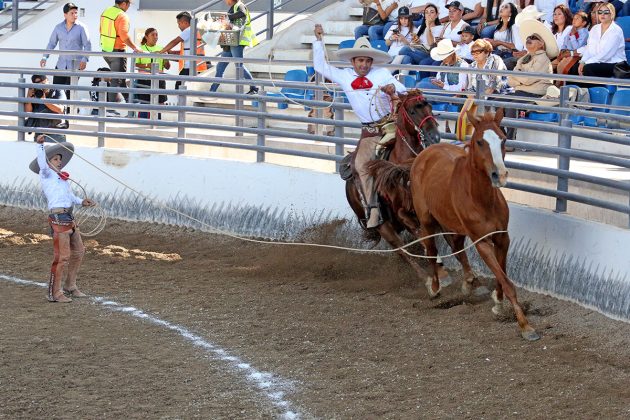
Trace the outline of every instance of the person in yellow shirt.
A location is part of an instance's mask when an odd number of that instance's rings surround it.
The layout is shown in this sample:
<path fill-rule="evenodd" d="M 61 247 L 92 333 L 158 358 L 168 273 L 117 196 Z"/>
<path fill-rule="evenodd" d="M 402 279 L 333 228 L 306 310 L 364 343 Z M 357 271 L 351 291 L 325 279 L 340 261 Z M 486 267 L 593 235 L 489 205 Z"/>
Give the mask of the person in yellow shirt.
<path fill-rule="evenodd" d="M 151 67 L 152 63 L 158 63 L 158 72 L 163 73 L 166 68 L 166 70 L 170 69 L 170 63 L 168 59 L 156 58 L 141 58 L 136 60 L 136 67 L 140 73 L 151 73 Z M 157 44 L 158 40 L 158 31 L 154 28 L 148 28 L 141 42 L 141 49 L 148 53 L 155 54 L 162 50 L 163 47 Z M 146 94 L 140 94 L 135 97 L 142 103 L 150 103 L 151 101 L 150 95 Z M 151 80 L 138 80 L 137 85 L 141 87 L 151 88 Z M 160 105 L 167 101 L 167 95 L 159 95 L 158 102 Z M 159 80 L 159 89 L 166 89 L 166 85 L 165 80 Z"/>
<path fill-rule="evenodd" d="M 100 23 L 100 38 L 101 48 L 103 52 L 125 52 L 126 46 L 128 46 L 136 53 L 142 52 L 134 43 L 129 35 L 130 21 L 126 13 L 131 5 L 131 0 L 115 0 L 115 5 L 108 8 L 102 13 Z M 109 57 L 105 56 L 104 58 L 112 72 L 127 72 L 127 60 L 123 57 Z M 111 84 L 112 87 L 127 87 L 126 79 L 112 79 Z M 108 93 L 108 101 L 113 102 L 117 93 Z M 128 93 L 123 93 L 124 98 L 128 101 Z"/>

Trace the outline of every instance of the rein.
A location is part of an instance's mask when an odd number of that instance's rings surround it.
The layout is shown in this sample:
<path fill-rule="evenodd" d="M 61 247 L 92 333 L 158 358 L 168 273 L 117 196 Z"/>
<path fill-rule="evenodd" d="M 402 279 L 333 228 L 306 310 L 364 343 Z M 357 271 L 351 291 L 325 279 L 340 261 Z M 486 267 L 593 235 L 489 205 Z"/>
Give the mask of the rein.
<path fill-rule="evenodd" d="M 424 97 L 422 95 L 418 95 L 410 99 L 409 96 L 403 100 L 398 108 L 401 112 L 404 123 L 412 126 L 416 132 L 416 136 L 419 144 L 425 149 L 425 137 L 422 128 L 425 123 L 431 120 L 435 121 L 436 120 L 434 116 L 430 114 L 424 117 L 417 125 L 414 120 L 410 117 L 405 105 L 409 102 L 415 103 L 416 102 L 424 101 Z M 396 130 L 397 134 L 399 135 L 406 145 L 415 156 L 420 152 L 416 152 L 407 141 L 407 138 L 411 138 L 411 136 L 407 131 L 402 129 L 398 124 Z"/>

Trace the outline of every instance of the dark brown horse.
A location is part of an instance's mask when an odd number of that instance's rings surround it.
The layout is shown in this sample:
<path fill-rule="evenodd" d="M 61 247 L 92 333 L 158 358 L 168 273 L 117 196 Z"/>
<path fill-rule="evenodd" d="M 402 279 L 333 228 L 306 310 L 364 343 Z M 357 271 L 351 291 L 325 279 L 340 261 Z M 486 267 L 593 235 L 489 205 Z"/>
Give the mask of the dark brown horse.
<path fill-rule="evenodd" d="M 505 135 L 499 127 L 503 114 L 501 109 L 495 116 L 487 112 L 481 119 L 469 112 L 468 117 L 475 130 L 469 143 L 463 148 L 448 144 L 441 144 L 433 146 L 418 156 L 409 170 L 409 165 L 381 168 L 376 181 L 377 185 L 398 188 L 400 196 L 410 192 L 415 212 L 422 227 L 421 234 L 427 236 L 441 232 L 452 232 L 456 235 L 444 237 L 455 252 L 462 251 L 467 236 L 474 241 L 480 240 L 475 246 L 484 261 L 496 276 L 497 286 L 492 296 L 495 303 L 492 311 L 497 315 L 503 311 L 503 293 L 513 306 L 522 336 L 528 340 L 536 340 L 540 337 L 529 324 L 517 299 L 515 287 L 507 276 L 506 262 L 510 240 L 507 232 L 509 217 L 509 208 L 499 188 L 506 184 L 508 174 L 503 160 L 505 155 Z M 459 252 L 456 256 L 464 270 L 463 293 L 471 293 L 474 276 L 465 252 Z M 432 276 L 427 279 L 426 285 L 430 295 L 435 296 L 441 291 L 436 262 L 432 259 Z M 423 241 L 428 256 L 437 256 L 437 251 L 434 238 L 428 238 Z M 398 182 L 403 179 L 410 179 L 410 189 L 402 188 Z"/>
<path fill-rule="evenodd" d="M 423 150 L 430 145 L 439 143 L 440 139 L 437 123 L 433 115 L 431 106 L 425 99 L 420 91 L 415 89 L 400 95 L 400 101 L 395 115 L 396 133 L 396 138 L 387 145 L 386 159 L 391 162 L 400 163 L 413 159 Z M 395 249 L 405 244 L 399 235 L 405 228 L 414 235 L 418 234 L 419 224 L 413 212 L 408 211 L 411 207 L 411 202 L 405 194 L 396 195 L 392 194 L 382 197 L 381 214 L 385 222 L 375 229 L 366 230 L 366 216 L 359 191 L 360 186 L 358 176 L 355 171 L 354 177 L 346 181 L 346 194 L 348 202 L 357 216 L 368 237 L 378 242 L 382 237 Z M 419 276 L 424 276 L 425 272 L 420 267 L 417 262 L 402 251 L 398 251 L 399 255 L 411 265 Z M 372 161 L 371 165 L 380 161 Z"/>

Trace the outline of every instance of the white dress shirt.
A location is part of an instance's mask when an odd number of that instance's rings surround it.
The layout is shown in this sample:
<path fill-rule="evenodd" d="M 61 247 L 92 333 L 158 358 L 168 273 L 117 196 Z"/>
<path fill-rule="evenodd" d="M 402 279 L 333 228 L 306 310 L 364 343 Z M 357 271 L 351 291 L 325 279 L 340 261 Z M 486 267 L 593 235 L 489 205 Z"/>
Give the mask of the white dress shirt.
<path fill-rule="evenodd" d="M 586 46 L 578 50 L 582 55 L 580 62 L 585 64 L 598 63 L 616 63 L 626 61 L 625 48 L 625 41 L 622 29 L 614 21 L 602 36 L 601 31 L 601 24 L 596 25 L 591 29 Z"/>
<path fill-rule="evenodd" d="M 442 31 L 441 37 L 445 39 L 450 39 L 454 42 L 457 43 L 461 42 L 461 35 L 457 34 L 465 27 L 470 26 L 465 21 L 461 20 L 454 26 L 449 22 L 445 23 L 443 29 L 443 33 Z"/>
<path fill-rule="evenodd" d="M 58 174 L 49 167 L 44 146 L 43 144 L 37 144 L 37 161 L 40 168 L 39 172 L 42 190 L 46 196 L 49 210 L 55 208 L 70 208 L 74 205 L 81 205 L 83 200 L 75 195 L 72 191 L 70 187 L 69 181 L 62 180 Z"/>
<path fill-rule="evenodd" d="M 323 41 L 313 41 L 313 57 L 314 69 L 324 77 L 338 84 L 346 94 L 350 104 L 359 119 L 363 123 L 371 123 L 379 120 L 387 115 L 391 112 L 391 101 L 389 96 L 380 91 L 380 87 L 390 84 L 394 85 L 398 93 L 406 92 L 405 86 L 395 79 L 388 69 L 380 68 L 372 68 L 366 76 L 372 83 L 373 87 L 369 89 L 364 89 L 354 90 L 350 84 L 358 77 L 359 77 L 353 68 L 345 68 L 341 69 L 330 65 L 325 59 L 324 46 Z"/>

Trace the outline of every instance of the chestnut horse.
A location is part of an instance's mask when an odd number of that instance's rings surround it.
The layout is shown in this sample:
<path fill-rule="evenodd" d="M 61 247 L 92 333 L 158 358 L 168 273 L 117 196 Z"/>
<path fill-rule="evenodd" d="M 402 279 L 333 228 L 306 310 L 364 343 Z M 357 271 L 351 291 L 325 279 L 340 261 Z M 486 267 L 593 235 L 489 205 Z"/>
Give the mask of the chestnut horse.
<path fill-rule="evenodd" d="M 517 299 L 515 287 L 507 276 L 506 262 L 510 240 L 507 232 L 509 217 L 509 208 L 500 188 L 506 185 L 508 174 L 504 162 L 506 137 L 499 126 L 504 114 L 501 109 L 495 116 L 489 113 L 478 119 L 471 111 L 467 115 L 474 128 L 472 138 L 465 148 L 447 144 L 441 144 L 426 151 L 415 159 L 410 174 L 413 205 L 425 235 L 431 235 L 440 231 L 457 233 L 449 240 L 454 252 L 462 250 L 467 236 L 474 242 L 493 232 L 497 232 L 476 243 L 478 253 L 496 277 L 498 283 L 492 295 L 494 302 L 493 313 L 498 314 L 502 311 L 503 293 L 508 298 L 514 309 L 522 337 L 531 341 L 539 339 L 539 335 L 529 324 Z M 465 293 L 469 293 L 474 276 L 465 253 L 461 252 L 457 256 L 464 269 L 465 279 L 462 288 Z M 440 288 L 435 263 L 432 259 L 433 276 L 427 284 L 430 294 L 438 293 Z M 428 254 L 434 257 L 437 253 L 434 237 L 423 241 Z"/>
<path fill-rule="evenodd" d="M 424 149 L 430 145 L 439 143 L 440 139 L 437 123 L 433 115 L 431 106 L 425 99 L 420 90 L 414 89 L 399 95 L 400 99 L 397 110 L 394 114 L 396 129 L 396 138 L 387 145 L 388 151 L 387 160 L 396 163 L 400 163 L 413 159 Z M 381 197 L 381 213 L 384 220 L 383 224 L 374 229 L 366 229 L 366 216 L 360 194 L 359 176 L 353 171 L 354 176 L 346 181 L 346 195 L 348 202 L 358 218 L 361 225 L 366 231 L 367 236 L 377 242 L 383 237 L 393 248 L 400 248 L 404 243 L 399 234 L 405 229 L 409 230 L 413 235 L 417 235 L 419 227 L 418 221 L 413 213 L 406 210 L 411 208 L 411 200 L 406 198 L 407 202 L 401 201 L 402 197 L 408 197 L 408 194 L 385 196 L 385 203 Z M 399 255 L 410 264 L 420 277 L 424 277 L 425 273 L 420 267 L 417 262 L 402 251 L 398 251 Z M 370 165 L 383 161 L 377 160 L 370 163 Z M 442 276 L 447 274 L 442 270 Z"/>

